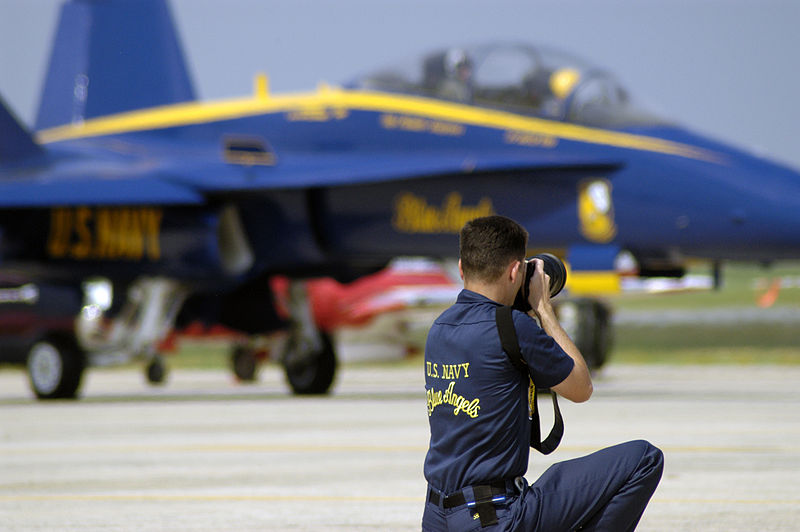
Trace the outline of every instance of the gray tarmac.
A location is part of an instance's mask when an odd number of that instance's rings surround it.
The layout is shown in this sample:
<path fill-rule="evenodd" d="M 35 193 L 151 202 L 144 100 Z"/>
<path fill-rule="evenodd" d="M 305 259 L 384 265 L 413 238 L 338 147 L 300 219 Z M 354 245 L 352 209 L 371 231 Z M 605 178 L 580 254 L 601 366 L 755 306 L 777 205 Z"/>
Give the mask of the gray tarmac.
<path fill-rule="evenodd" d="M 223 371 L 174 371 L 166 387 L 149 388 L 138 370 L 98 370 L 89 372 L 81 401 L 37 402 L 32 400 L 22 371 L 0 368 L 0 530 L 33 530 L 243 531 L 256 530 L 346 531 L 355 530 L 418 530 L 425 491 L 422 469 L 428 433 L 422 369 L 393 364 L 344 366 L 331 397 L 290 397 L 279 367 L 266 365 L 257 384 L 241 385 Z M 644 438 L 664 449 L 666 460 L 664 477 L 640 524 L 638 531 L 677 531 L 800 530 L 800 367 L 752 366 L 626 366 L 611 364 L 596 378 L 594 398 L 581 406 L 561 401 L 567 429 L 561 447 L 548 458 L 533 452 L 527 477 L 534 480 L 548 465 L 626 440 Z"/>

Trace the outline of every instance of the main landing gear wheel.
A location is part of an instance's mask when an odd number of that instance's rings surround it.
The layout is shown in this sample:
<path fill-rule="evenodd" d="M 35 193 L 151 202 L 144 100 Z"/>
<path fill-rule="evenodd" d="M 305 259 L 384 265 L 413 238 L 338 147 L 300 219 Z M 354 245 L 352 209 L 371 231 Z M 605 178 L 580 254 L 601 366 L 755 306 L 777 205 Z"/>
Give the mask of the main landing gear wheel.
<path fill-rule="evenodd" d="M 291 335 L 287 342 L 282 358 L 287 379 L 294 393 L 299 395 L 324 394 L 328 392 L 333 382 L 337 364 L 333 343 L 330 335 L 324 332 L 320 332 L 321 347 L 312 352 L 306 353 L 298 352 L 300 341 L 299 336 Z"/>
<path fill-rule="evenodd" d="M 233 372 L 238 380 L 244 382 L 255 382 L 258 368 L 258 358 L 255 350 L 243 345 L 238 345 L 234 347 L 231 357 L 231 361 Z"/>
<path fill-rule="evenodd" d="M 590 370 L 594 371 L 600 369 L 608 360 L 613 341 L 611 318 L 612 314 L 607 304 L 591 298 L 571 298 L 559 302 L 557 306 L 557 314 L 562 325 L 581 352 Z"/>
<path fill-rule="evenodd" d="M 76 398 L 86 364 L 84 355 L 73 338 L 65 335 L 49 337 L 38 342 L 31 347 L 27 359 L 27 368 L 31 387 L 36 396 L 40 399 L 47 399 Z"/>

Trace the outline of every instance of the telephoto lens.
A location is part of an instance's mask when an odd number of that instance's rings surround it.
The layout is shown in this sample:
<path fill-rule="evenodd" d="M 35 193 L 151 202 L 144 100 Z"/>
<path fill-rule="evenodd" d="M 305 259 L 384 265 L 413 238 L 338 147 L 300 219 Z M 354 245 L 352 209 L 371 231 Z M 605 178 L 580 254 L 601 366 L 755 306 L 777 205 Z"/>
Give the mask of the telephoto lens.
<path fill-rule="evenodd" d="M 535 270 L 533 259 L 542 259 L 544 272 L 550 277 L 549 285 L 551 298 L 557 295 L 563 288 L 567 279 L 567 274 L 565 265 L 559 258 L 552 254 L 548 253 L 541 253 L 525 260 L 527 264 L 525 279 L 516 297 L 513 308 L 525 312 L 529 312 L 532 308 L 528 301 L 530 280 Z"/>

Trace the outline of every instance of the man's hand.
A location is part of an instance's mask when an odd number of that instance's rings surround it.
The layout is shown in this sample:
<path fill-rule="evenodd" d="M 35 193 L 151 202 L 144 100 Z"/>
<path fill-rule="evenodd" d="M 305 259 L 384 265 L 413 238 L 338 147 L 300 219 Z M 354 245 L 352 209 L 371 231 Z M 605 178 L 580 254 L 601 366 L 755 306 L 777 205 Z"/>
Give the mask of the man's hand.
<path fill-rule="evenodd" d="M 544 263 L 542 259 L 534 258 L 531 263 L 526 264 L 526 268 L 534 267 L 534 272 L 530 280 L 528 301 L 531 306 L 534 313 L 541 319 L 540 313 L 545 312 L 552 312 L 552 306 L 550 300 L 550 276 L 544 272 Z"/>
<path fill-rule="evenodd" d="M 542 259 L 533 259 L 535 270 L 529 285 L 530 290 L 529 301 L 532 308 L 531 312 L 538 320 L 543 330 L 555 340 L 568 356 L 572 358 L 575 364 L 570 374 L 560 383 L 551 389 L 558 394 L 574 402 L 582 402 L 588 400 L 593 391 L 593 387 L 589 370 L 582 355 L 577 347 L 562 328 L 556 316 L 550 300 L 550 277 L 544 272 Z"/>

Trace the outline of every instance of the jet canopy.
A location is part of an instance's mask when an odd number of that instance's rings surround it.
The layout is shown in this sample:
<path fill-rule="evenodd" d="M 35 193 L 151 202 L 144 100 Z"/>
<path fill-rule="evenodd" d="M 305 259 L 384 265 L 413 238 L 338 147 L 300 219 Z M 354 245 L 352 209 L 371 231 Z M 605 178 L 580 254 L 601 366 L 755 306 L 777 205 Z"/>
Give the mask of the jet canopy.
<path fill-rule="evenodd" d="M 484 107 L 497 108 L 523 114 L 601 127 L 620 127 L 660 123 L 659 119 L 639 108 L 612 74 L 560 51 L 526 44 L 490 44 L 476 47 L 452 48 L 431 53 L 416 62 L 381 70 L 362 77 L 350 85 L 362 89 L 418 95 Z"/>

